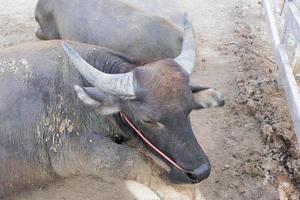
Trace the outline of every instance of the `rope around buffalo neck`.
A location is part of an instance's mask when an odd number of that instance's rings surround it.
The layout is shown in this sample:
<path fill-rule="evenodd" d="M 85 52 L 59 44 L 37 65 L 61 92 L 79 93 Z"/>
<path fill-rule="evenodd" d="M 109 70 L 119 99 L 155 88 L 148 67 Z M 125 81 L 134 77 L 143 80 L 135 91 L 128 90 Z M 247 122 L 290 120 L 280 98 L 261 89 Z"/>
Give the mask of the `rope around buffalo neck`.
<path fill-rule="evenodd" d="M 121 117 L 136 133 L 140 138 L 156 152 L 165 159 L 173 165 L 180 170 L 184 172 L 188 172 L 188 171 L 182 168 L 174 161 L 165 154 L 153 144 L 141 133 L 138 129 L 127 117 L 124 113 L 121 112 L 119 113 Z"/>

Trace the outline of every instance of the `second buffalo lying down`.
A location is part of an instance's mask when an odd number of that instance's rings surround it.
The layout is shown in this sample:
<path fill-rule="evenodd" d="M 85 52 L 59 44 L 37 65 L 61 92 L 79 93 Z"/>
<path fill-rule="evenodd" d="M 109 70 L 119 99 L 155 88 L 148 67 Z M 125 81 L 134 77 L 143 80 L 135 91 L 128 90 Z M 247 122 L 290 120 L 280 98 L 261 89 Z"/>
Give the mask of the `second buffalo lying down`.
<path fill-rule="evenodd" d="M 149 63 L 131 59 L 124 55 L 99 47 L 72 42 L 63 45 L 58 41 L 43 42 L 24 45 L 2 51 L 0 55 L 0 150 L 0 196 L 9 191 L 13 192 L 30 184 L 36 184 L 52 178 L 58 175 L 65 176 L 78 173 L 89 174 L 99 174 L 106 169 L 108 173 L 104 177 L 114 176 L 109 173 L 111 165 L 116 164 L 110 161 L 118 162 L 122 165 L 119 171 L 115 172 L 120 176 L 127 177 L 122 169 L 126 169 L 133 164 L 125 160 L 137 156 L 128 154 L 119 147 L 106 145 L 99 142 L 108 140 L 97 136 L 99 132 L 104 132 L 105 121 L 102 116 L 106 114 L 120 135 L 129 141 L 136 140 L 140 143 L 144 142 L 147 149 L 169 166 L 169 176 L 172 181 L 178 183 L 196 183 L 208 177 L 210 172 L 210 165 L 207 157 L 197 142 L 191 127 L 189 115 L 192 110 L 225 105 L 222 95 L 214 89 L 190 85 L 189 74 L 194 66 L 195 56 L 195 49 L 194 40 L 190 24 L 186 18 L 183 47 L 180 55 L 174 59 L 165 59 Z M 102 158 L 110 150 L 118 152 L 123 156 L 116 159 Z M 88 105 L 85 109 L 79 101 L 76 96 Z M 133 168 L 128 174 L 142 170 Z"/>
<path fill-rule="evenodd" d="M 137 59 L 147 60 L 165 58 L 169 57 L 174 58 L 180 53 L 182 40 L 182 25 L 183 11 L 180 5 L 181 1 L 175 0 L 91 0 L 87 1 L 79 0 L 39 0 L 35 10 L 35 17 L 40 26 L 36 34 L 39 38 L 48 40 L 55 39 L 63 39 L 103 46 L 125 54 Z"/>

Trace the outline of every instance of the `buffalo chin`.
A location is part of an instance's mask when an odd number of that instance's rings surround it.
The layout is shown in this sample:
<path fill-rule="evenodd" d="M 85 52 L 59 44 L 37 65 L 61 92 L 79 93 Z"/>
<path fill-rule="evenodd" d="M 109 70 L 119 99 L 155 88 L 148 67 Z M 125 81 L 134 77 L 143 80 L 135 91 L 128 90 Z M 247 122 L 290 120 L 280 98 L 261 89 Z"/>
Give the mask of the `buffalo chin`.
<path fill-rule="evenodd" d="M 138 146 L 142 151 L 144 155 L 150 158 L 153 162 L 164 170 L 167 176 L 171 183 L 178 184 L 195 184 L 200 182 L 204 180 L 209 177 L 210 173 L 210 165 L 208 161 L 207 164 L 203 164 L 197 169 L 193 171 L 195 172 L 184 172 L 179 170 L 173 166 L 170 166 L 170 165 L 167 161 L 150 150 L 144 145 L 140 145 L 142 146 Z M 133 140 L 130 140 L 126 142 L 127 145 L 131 146 L 133 146 L 127 143 Z"/>
<path fill-rule="evenodd" d="M 209 177 L 209 173 L 201 178 L 202 179 L 195 179 L 191 174 L 183 172 L 173 168 L 168 174 L 169 179 L 172 183 L 177 184 L 196 184 L 204 180 Z"/>

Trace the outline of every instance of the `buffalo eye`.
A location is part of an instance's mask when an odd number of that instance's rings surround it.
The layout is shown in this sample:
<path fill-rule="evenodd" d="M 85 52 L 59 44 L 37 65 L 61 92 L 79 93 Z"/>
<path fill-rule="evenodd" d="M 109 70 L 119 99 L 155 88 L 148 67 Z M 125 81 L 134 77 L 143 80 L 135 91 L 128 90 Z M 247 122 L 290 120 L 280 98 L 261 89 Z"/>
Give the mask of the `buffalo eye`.
<path fill-rule="evenodd" d="M 148 120 L 142 120 L 143 124 L 148 125 L 146 126 L 150 126 L 154 128 L 154 127 L 157 128 L 162 128 L 165 126 L 159 122 L 152 120 L 146 119 Z"/>
<path fill-rule="evenodd" d="M 142 120 L 142 122 L 147 124 L 154 125 L 156 124 L 156 122 L 151 120 Z"/>

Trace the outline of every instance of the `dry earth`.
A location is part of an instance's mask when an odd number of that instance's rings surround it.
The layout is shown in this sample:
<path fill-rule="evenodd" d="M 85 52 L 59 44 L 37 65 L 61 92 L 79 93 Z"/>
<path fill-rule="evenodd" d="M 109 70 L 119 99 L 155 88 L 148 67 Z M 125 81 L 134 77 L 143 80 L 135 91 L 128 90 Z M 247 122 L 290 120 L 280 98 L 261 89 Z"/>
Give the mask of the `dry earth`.
<path fill-rule="evenodd" d="M 210 178 L 200 183 L 197 187 L 205 200 L 226 199 L 253 199 L 257 200 L 300 199 L 300 155 L 286 105 L 282 90 L 277 89 L 274 77 L 274 63 L 271 50 L 270 38 L 268 36 L 260 2 L 256 0 L 216 0 L 212 1 L 198 0 L 184 0 L 185 5 L 191 17 L 197 37 L 198 53 L 198 66 L 192 76 L 192 80 L 203 85 L 208 85 L 219 89 L 226 95 L 227 103 L 223 109 L 214 109 L 196 112 L 192 113 L 192 123 L 199 142 L 208 154 L 212 164 L 212 172 Z M 114 186 L 108 183 L 102 183 L 100 179 L 75 177 L 40 189 L 32 193 L 23 194 L 13 199 L 30 199 L 123 199 L 122 192 L 122 183 Z M 33 11 L 36 0 L 0 0 L 0 47 L 6 47 L 26 41 L 37 40 L 33 32 L 37 26 L 34 20 Z M 114 187 L 117 192 L 109 196 L 101 196 L 100 188 L 105 191 L 110 191 Z"/>

